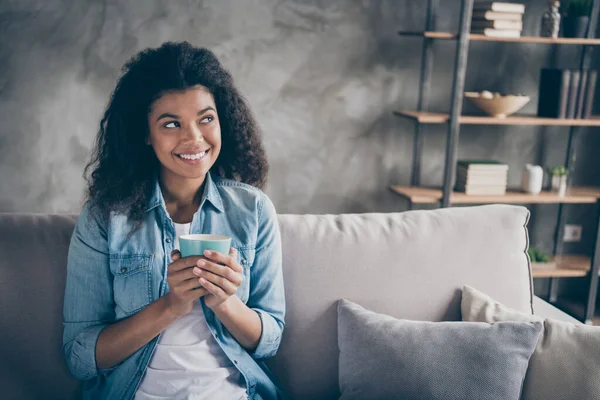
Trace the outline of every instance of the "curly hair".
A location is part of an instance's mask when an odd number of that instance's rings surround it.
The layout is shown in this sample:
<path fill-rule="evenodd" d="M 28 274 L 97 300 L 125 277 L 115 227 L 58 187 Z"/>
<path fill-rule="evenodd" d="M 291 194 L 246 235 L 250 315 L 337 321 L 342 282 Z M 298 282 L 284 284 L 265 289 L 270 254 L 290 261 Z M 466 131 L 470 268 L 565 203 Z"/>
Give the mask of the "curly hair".
<path fill-rule="evenodd" d="M 262 188 L 266 182 L 268 165 L 258 126 L 246 101 L 234 85 L 232 77 L 210 50 L 193 46 L 187 42 L 167 42 L 157 48 L 142 50 L 126 62 L 100 123 L 90 162 L 85 167 L 83 176 L 87 183 L 85 201 L 96 205 L 106 219 L 112 211 L 125 212 L 134 223 L 135 231 L 140 227 L 144 210 L 154 185 L 153 178 L 160 163 L 152 147 L 146 144 L 149 133 L 147 117 L 153 102 L 167 92 L 185 90 L 197 85 L 203 86 L 213 95 L 219 118 L 222 146 L 220 154 L 211 169 L 211 173 Z M 88 175 L 90 169 L 94 170 Z"/>

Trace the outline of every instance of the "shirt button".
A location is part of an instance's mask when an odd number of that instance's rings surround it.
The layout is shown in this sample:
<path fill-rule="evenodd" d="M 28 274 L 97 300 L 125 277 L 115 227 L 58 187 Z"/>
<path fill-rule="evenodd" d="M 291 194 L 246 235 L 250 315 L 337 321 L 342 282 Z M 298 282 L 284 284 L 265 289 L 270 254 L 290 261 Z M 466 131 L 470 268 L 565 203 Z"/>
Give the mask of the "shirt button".
<path fill-rule="evenodd" d="M 170 238 L 166 238 L 166 242 L 169 243 L 171 242 L 171 239 Z"/>
<path fill-rule="evenodd" d="M 120 273 L 124 273 L 127 272 L 127 268 L 126 267 L 122 267 L 120 271 L 122 272 Z"/>
<path fill-rule="evenodd" d="M 246 259 L 242 259 L 242 264 L 244 265 L 248 264 L 247 263 Z"/>

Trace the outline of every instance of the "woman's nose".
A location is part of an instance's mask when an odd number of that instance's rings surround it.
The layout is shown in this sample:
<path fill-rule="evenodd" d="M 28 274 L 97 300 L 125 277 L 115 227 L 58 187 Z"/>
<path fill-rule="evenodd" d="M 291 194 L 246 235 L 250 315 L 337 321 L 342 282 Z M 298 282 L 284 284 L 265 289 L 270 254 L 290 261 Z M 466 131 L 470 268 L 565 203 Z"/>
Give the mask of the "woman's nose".
<path fill-rule="evenodd" d="M 197 125 L 193 125 L 195 126 L 190 126 L 186 131 L 186 136 L 190 137 L 190 140 L 195 141 L 200 141 L 204 140 L 202 132 Z"/>

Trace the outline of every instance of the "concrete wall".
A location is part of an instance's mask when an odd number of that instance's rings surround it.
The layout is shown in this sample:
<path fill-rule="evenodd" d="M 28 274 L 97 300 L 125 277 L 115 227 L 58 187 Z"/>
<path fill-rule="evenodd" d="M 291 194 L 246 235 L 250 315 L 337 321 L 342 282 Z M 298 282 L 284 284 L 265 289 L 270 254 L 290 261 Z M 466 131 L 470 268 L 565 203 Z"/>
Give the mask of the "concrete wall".
<path fill-rule="evenodd" d="M 393 116 L 392 110 L 416 108 L 422 39 L 397 37 L 397 30 L 423 29 L 426 1 L 408 0 L 308 0 L 130 1 L 4 0 L 0 5 L 0 211 L 75 212 L 79 209 L 84 183 L 81 177 L 101 116 L 122 64 L 134 53 L 146 47 L 155 47 L 167 40 L 184 40 L 213 49 L 231 72 L 251 104 L 262 127 L 271 166 L 270 183 L 267 190 L 280 213 L 332 213 L 406 210 L 407 204 L 386 189 L 391 184 L 409 184 L 414 124 Z M 471 45 L 466 89 L 524 93 L 533 97 L 523 112 L 536 113 L 539 68 L 550 65 L 577 67 L 578 48 L 562 48 L 553 53 L 552 46 L 477 42 Z M 509 183 L 517 186 L 525 163 L 559 164 L 563 162 L 568 128 L 557 128 L 469 126 L 461 131 L 459 158 L 496 158 L 510 164 Z M 435 42 L 435 63 L 430 110 L 448 110 L 455 47 L 452 41 Z M 422 176 L 423 185 L 441 185 L 446 131 L 442 125 L 425 128 Z M 597 130 L 580 136 L 573 184 L 600 185 Z M 557 206 L 535 206 L 530 232 L 533 244 L 551 250 Z M 595 206 L 568 206 L 567 222 L 584 224 L 584 242 L 566 247 L 565 251 L 589 252 L 594 234 Z M 460 1 L 440 0 L 439 30 L 456 31 Z M 526 2 L 525 34 L 537 35 L 545 2 L 531 0 Z M 468 104 L 464 111 L 474 111 Z"/>

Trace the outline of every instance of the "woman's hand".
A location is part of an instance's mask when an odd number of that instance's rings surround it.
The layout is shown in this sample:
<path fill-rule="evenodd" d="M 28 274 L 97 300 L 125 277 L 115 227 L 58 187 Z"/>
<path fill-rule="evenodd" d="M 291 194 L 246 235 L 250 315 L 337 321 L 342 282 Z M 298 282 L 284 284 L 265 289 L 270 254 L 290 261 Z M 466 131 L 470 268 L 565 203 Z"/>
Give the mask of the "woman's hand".
<path fill-rule="evenodd" d="M 243 279 L 243 268 L 237 261 L 237 249 L 231 248 L 228 256 L 214 251 L 205 251 L 205 259 L 198 260 L 195 267 L 192 272 L 198 277 L 198 281 L 208 293 L 205 297 L 204 301 L 209 308 L 214 309 L 222 304 L 235 294 Z"/>
<path fill-rule="evenodd" d="M 185 315 L 192 311 L 194 301 L 210 292 L 198 284 L 198 278 L 193 272 L 194 265 L 203 257 L 197 256 L 193 256 L 182 258 L 179 250 L 172 250 L 171 255 L 172 263 L 168 265 L 167 280 L 169 288 L 169 292 L 164 296 L 169 310 L 178 317 Z"/>

